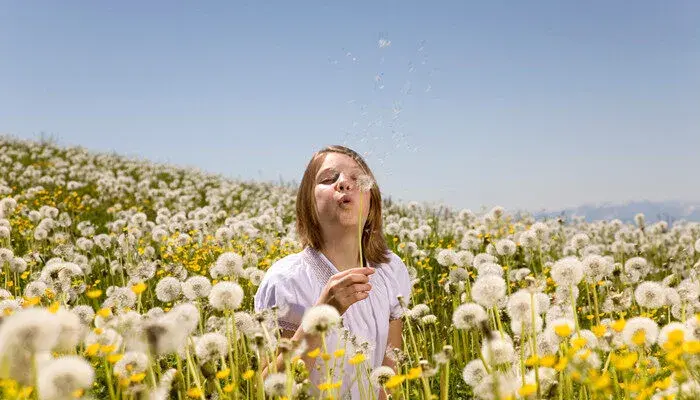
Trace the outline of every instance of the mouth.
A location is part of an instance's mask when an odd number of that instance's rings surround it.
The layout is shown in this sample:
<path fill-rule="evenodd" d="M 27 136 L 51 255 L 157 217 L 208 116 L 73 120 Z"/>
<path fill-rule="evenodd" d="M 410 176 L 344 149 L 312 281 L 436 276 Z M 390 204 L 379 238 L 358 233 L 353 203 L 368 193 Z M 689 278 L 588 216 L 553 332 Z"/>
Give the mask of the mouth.
<path fill-rule="evenodd" d="M 341 206 L 347 205 L 351 203 L 352 201 L 350 197 L 348 196 L 343 196 L 338 200 L 338 204 Z"/>

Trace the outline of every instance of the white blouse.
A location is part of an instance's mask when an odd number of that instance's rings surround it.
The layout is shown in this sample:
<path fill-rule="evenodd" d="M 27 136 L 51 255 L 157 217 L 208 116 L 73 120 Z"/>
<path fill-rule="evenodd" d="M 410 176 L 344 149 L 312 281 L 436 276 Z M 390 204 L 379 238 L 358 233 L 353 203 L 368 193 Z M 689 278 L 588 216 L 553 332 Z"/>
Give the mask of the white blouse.
<path fill-rule="evenodd" d="M 305 311 L 316 303 L 330 277 L 339 271 L 326 256 L 310 247 L 306 247 L 303 251 L 288 256 L 274 263 L 267 271 L 255 295 L 254 308 L 256 312 L 277 305 L 282 311 L 279 316 L 279 324 L 282 329 L 296 331 L 300 324 Z M 407 305 L 410 301 L 411 281 L 406 266 L 396 254 L 390 251 L 388 264 L 370 265 L 376 269 L 374 274 L 369 275 L 369 281 L 372 287 L 367 298 L 351 305 L 343 315 L 343 326 L 358 338 L 358 343 L 365 341 L 370 344 L 367 362 L 370 370 L 382 365 L 386 349 L 390 320 L 400 318 L 404 312 L 398 301 L 398 295 L 402 296 Z M 348 364 L 347 360 L 355 354 L 346 354 L 345 376 L 342 376 L 341 398 L 349 398 L 348 394 L 352 392 L 352 399 L 361 399 L 356 381 L 350 388 L 350 383 L 356 375 L 356 367 Z M 328 352 L 332 354 L 335 349 L 342 348 L 344 344 L 336 332 L 327 336 Z M 313 388 L 324 381 L 324 370 L 313 367 L 310 376 Z M 366 394 L 369 383 L 363 379 L 362 385 Z M 323 365 L 323 362 L 317 362 L 316 366 Z"/>

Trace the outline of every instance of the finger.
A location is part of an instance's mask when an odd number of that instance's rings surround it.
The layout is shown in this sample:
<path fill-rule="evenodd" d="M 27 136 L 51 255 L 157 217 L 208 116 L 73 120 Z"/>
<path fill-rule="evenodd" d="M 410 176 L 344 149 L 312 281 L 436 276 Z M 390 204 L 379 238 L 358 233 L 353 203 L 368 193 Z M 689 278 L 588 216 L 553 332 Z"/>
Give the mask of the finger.
<path fill-rule="evenodd" d="M 369 279 L 366 275 L 362 274 L 352 274 L 354 275 L 349 275 L 342 278 L 338 283 L 341 286 L 348 286 L 357 283 L 366 283 L 370 280 Z"/>
<path fill-rule="evenodd" d="M 367 283 L 368 284 L 354 284 L 352 285 L 352 289 L 356 292 L 366 292 L 370 291 L 372 287 L 371 284 Z"/>
<path fill-rule="evenodd" d="M 355 268 L 351 268 L 340 272 L 332 276 L 331 279 L 341 279 L 346 276 L 348 275 L 357 274 L 370 275 L 376 272 L 374 270 L 373 268 L 365 267 L 357 267 Z"/>

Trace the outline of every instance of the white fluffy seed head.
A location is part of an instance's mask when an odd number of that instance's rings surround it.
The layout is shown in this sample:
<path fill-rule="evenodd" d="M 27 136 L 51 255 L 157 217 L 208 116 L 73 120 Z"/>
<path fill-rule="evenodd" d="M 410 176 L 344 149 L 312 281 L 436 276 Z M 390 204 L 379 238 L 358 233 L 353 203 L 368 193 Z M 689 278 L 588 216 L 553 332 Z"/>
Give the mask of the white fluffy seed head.
<path fill-rule="evenodd" d="M 505 297 L 506 291 L 506 283 L 504 279 L 499 276 L 493 275 L 479 276 L 472 287 L 472 297 L 475 302 L 486 308 L 490 308 L 496 305 L 499 301 Z"/>
<path fill-rule="evenodd" d="M 234 310 L 240 307 L 244 296 L 243 290 L 237 283 L 225 281 L 222 281 L 213 286 L 208 296 L 210 305 L 218 310 Z"/>
<path fill-rule="evenodd" d="M 645 308 L 654 309 L 662 307 L 665 302 L 665 295 L 663 286 L 656 282 L 650 281 L 645 281 L 638 285 L 634 293 L 635 299 L 639 305 Z"/>
<path fill-rule="evenodd" d="M 201 298 L 207 298 L 212 288 L 211 283 L 207 277 L 199 275 L 194 275 L 196 276 L 192 276 L 185 281 L 182 286 L 183 293 L 187 299 L 191 300 L 195 300 Z"/>
<path fill-rule="evenodd" d="M 483 307 L 475 303 L 467 303 L 459 306 L 453 313 L 452 321 L 456 329 L 478 329 L 482 323 L 487 320 L 487 314 Z"/>
<path fill-rule="evenodd" d="M 160 280 L 156 286 L 155 290 L 157 299 L 163 302 L 168 303 L 177 300 L 180 295 L 182 291 L 182 287 L 181 282 L 177 279 L 173 277 L 165 277 Z"/>
<path fill-rule="evenodd" d="M 558 285 L 567 287 L 577 285 L 583 279 L 583 265 L 576 257 L 566 257 L 559 260 L 552 266 L 551 273 L 551 277 Z"/>
<path fill-rule="evenodd" d="M 77 356 L 64 356 L 53 360 L 39 369 L 38 380 L 38 386 L 39 398 L 43 400 L 59 400 L 71 398 L 74 392 L 81 389 L 89 389 L 93 383 L 94 379 L 94 371 L 90 364 L 82 358 Z"/>
<path fill-rule="evenodd" d="M 321 304 L 308 309 L 303 316 L 301 324 L 305 332 L 312 333 L 323 333 L 335 326 L 340 322 L 340 315 L 335 307 L 325 304 Z"/>

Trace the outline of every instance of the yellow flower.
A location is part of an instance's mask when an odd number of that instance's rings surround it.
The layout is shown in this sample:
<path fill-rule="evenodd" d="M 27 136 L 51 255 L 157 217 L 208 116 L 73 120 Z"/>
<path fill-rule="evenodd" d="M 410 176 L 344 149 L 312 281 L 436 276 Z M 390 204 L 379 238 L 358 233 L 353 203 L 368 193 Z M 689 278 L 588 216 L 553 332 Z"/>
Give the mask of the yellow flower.
<path fill-rule="evenodd" d="M 253 377 L 253 375 L 256 373 L 252 370 L 250 369 L 246 371 L 242 374 L 243 379 L 248 380 Z"/>
<path fill-rule="evenodd" d="M 135 383 L 143 381 L 145 379 L 146 375 L 145 373 L 137 373 L 139 374 L 135 374 L 130 377 L 131 382 L 133 382 Z"/>
<path fill-rule="evenodd" d="M 526 360 L 525 363 L 526 366 L 530 367 L 538 365 L 539 361 L 540 361 L 538 356 L 534 355 L 533 355 Z"/>
<path fill-rule="evenodd" d="M 84 389 L 76 389 L 72 394 L 73 397 L 76 398 L 81 398 L 84 394 Z"/>
<path fill-rule="evenodd" d="M 575 350 L 581 349 L 587 342 L 586 339 L 581 337 L 578 337 L 572 340 L 572 345 Z"/>
<path fill-rule="evenodd" d="M 323 353 L 322 352 L 321 357 L 324 361 L 326 361 L 330 360 L 331 356 L 331 355 L 327 353 Z"/>
<path fill-rule="evenodd" d="M 676 329 L 668 333 L 668 342 L 673 343 L 671 344 L 677 345 L 681 344 L 684 340 L 684 331 L 680 329 Z"/>
<path fill-rule="evenodd" d="M 320 347 L 319 349 L 318 347 L 313 350 L 307 353 L 308 356 L 312 358 L 315 358 L 319 356 L 321 352 Z"/>
<path fill-rule="evenodd" d="M 568 364 L 568 360 L 565 358 L 561 358 L 554 367 L 554 369 L 560 372 L 564 370 Z"/>
<path fill-rule="evenodd" d="M 616 354 L 612 354 L 611 360 L 616 369 L 623 371 L 632 368 L 635 364 L 638 358 L 637 353 L 628 353 L 630 354 L 620 356 Z"/>
<path fill-rule="evenodd" d="M 228 368 L 226 369 L 225 369 L 216 373 L 216 377 L 219 379 L 223 379 L 229 376 L 230 372 L 230 369 Z"/>
<path fill-rule="evenodd" d="M 199 388 L 195 387 L 191 388 L 187 391 L 187 396 L 192 398 L 196 398 L 201 397 L 202 393 L 202 392 Z"/>
<path fill-rule="evenodd" d="M 345 353 L 345 349 L 342 348 L 337 350 L 333 354 L 335 358 L 339 358 L 343 357 Z"/>
<path fill-rule="evenodd" d="M 518 390 L 518 394 L 521 396 L 525 397 L 530 395 L 536 392 L 537 388 L 536 384 L 528 384 L 523 386 Z"/>
<path fill-rule="evenodd" d="M 131 287 L 131 290 L 137 295 L 142 293 L 147 287 L 146 283 L 140 282 Z"/>
<path fill-rule="evenodd" d="M 33 306 L 38 304 L 40 302 L 40 298 L 38 297 L 31 297 L 29 298 L 25 297 L 24 299 L 25 301 L 23 305 L 29 306 Z"/>
<path fill-rule="evenodd" d="M 595 336 L 599 338 L 603 336 L 606 332 L 607 328 L 603 325 L 596 325 L 591 328 L 591 330 L 595 335 Z"/>
<path fill-rule="evenodd" d="M 119 361 L 123 356 L 123 354 L 110 354 L 107 358 L 108 362 L 113 364 Z"/>
<path fill-rule="evenodd" d="M 97 354 L 98 350 L 99 352 L 100 345 L 99 343 L 95 343 L 93 344 L 88 346 L 85 351 L 85 354 L 89 356 L 93 356 Z"/>
<path fill-rule="evenodd" d="M 556 356 L 552 355 L 546 355 L 539 360 L 541 366 L 547 367 L 551 367 L 555 364 L 556 360 Z"/>
<path fill-rule="evenodd" d="M 108 354 L 113 352 L 116 350 L 116 346 L 112 345 L 103 345 L 101 346 L 100 347 L 100 351 L 105 354 Z"/>
<path fill-rule="evenodd" d="M 223 387 L 223 391 L 227 393 L 231 393 L 233 390 L 233 385 L 231 384 L 227 384 L 227 385 Z"/>
<path fill-rule="evenodd" d="M 606 371 L 598 377 L 594 379 L 593 378 L 592 384 L 593 382 L 593 388 L 596 390 L 602 390 L 606 388 L 610 385 L 610 379 L 609 375 L 607 371 Z"/>
<path fill-rule="evenodd" d="M 632 342 L 638 346 L 644 345 L 646 337 L 646 333 L 645 331 L 640 329 L 633 334 L 632 338 Z"/>
<path fill-rule="evenodd" d="M 416 367 L 410 369 L 408 374 L 406 375 L 406 379 L 413 380 L 411 379 L 416 379 L 422 376 L 422 370 L 420 367 Z"/>
<path fill-rule="evenodd" d="M 388 389 L 391 389 L 399 385 L 405 381 L 406 377 L 403 375 L 395 375 L 391 377 L 387 381 L 384 386 Z"/>
<path fill-rule="evenodd" d="M 91 298 L 89 299 L 94 299 L 99 298 L 102 294 L 102 290 L 98 289 L 94 289 L 87 292 L 86 293 L 87 297 Z"/>
<path fill-rule="evenodd" d="M 51 304 L 51 306 L 47 309 L 53 314 L 54 314 L 58 311 L 60 304 L 59 302 L 55 302 Z"/>
<path fill-rule="evenodd" d="M 352 365 L 356 365 L 361 363 L 366 360 L 366 358 L 364 354 L 360 353 L 358 353 L 349 360 L 349 363 Z"/>
<path fill-rule="evenodd" d="M 556 334 L 561 337 L 567 337 L 571 335 L 572 331 L 568 324 L 562 324 L 561 325 L 557 325 L 554 329 Z"/>
<path fill-rule="evenodd" d="M 695 354 L 700 353 L 700 341 L 698 341 L 692 340 L 694 341 L 689 341 L 684 343 L 683 346 L 683 350 L 687 353 L 691 354 Z"/>
<path fill-rule="evenodd" d="M 611 326 L 617 333 L 622 332 L 626 324 L 626 322 L 624 319 L 620 319 L 613 323 Z"/>
<path fill-rule="evenodd" d="M 339 381 L 335 382 L 326 382 L 322 383 L 317 386 L 319 390 L 324 391 L 333 389 L 338 388 L 342 385 L 342 381 Z"/>
<path fill-rule="evenodd" d="M 112 313 L 111 309 L 109 308 L 103 308 L 99 310 L 98 309 L 97 315 L 98 315 L 104 318 L 109 317 Z"/>

